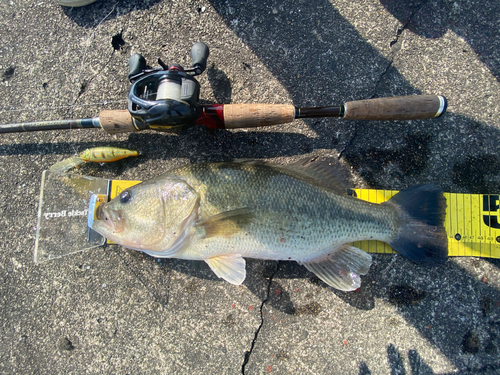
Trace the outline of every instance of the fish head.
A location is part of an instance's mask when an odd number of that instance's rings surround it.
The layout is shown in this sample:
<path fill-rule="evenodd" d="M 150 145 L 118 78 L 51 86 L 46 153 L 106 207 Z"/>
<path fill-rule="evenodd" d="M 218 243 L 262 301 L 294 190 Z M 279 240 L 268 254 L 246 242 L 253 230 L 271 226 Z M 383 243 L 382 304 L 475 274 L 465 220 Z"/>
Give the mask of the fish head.
<path fill-rule="evenodd" d="M 110 202 L 100 205 L 97 209 L 98 220 L 94 221 L 92 228 L 108 239 L 123 246 L 137 250 L 165 251 L 183 239 L 197 218 L 199 195 L 189 184 L 179 178 L 164 178 L 160 180 L 154 180 L 136 185 L 123 191 Z"/>

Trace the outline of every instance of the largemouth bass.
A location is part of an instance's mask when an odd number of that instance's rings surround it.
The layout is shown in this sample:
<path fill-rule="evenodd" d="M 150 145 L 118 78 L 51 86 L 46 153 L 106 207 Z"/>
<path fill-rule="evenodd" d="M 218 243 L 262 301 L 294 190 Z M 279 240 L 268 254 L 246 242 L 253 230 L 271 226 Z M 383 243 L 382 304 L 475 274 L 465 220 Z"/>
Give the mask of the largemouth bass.
<path fill-rule="evenodd" d="M 205 261 L 217 276 L 237 285 L 241 284 L 246 276 L 244 257 L 274 260 L 296 260 L 330 286 L 345 291 L 355 290 L 361 285 L 360 276 L 367 273 L 371 264 L 371 255 L 348 244 L 360 240 L 377 240 L 386 242 L 396 251 L 411 260 L 420 263 L 441 263 L 447 259 L 447 236 L 443 225 L 446 203 L 441 189 L 434 185 L 420 185 L 402 191 L 383 204 L 373 204 L 347 195 L 346 190 L 331 171 L 330 162 L 305 163 L 300 161 L 288 166 L 274 166 L 261 162 L 215 163 L 192 165 L 176 169 L 127 189 L 111 201 L 98 207 L 99 220 L 94 221 L 93 229 L 112 241 L 125 247 L 141 251 L 155 257 Z"/>

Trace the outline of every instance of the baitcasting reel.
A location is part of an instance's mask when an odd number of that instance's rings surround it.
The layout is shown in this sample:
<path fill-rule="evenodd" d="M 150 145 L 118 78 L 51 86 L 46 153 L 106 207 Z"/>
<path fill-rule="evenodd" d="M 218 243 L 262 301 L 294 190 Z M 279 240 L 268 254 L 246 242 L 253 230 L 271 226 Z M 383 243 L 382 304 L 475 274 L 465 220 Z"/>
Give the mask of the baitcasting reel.
<path fill-rule="evenodd" d="M 185 68 L 177 64 L 167 65 L 159 58 L 160 67 L 152 69 L 146 69 L 146 60 L 141 54 L 133 54 L 129 60 L 129 73 L 128 77 L 132 84 L 128 99 L 128 109 L 134 120 L 134 124 L 138 130 L 149 129 L 176 133 L 185 128 L 194 124 L 200 113 L 198 102 L 200 90 L 200 84 L 194 77 L 201 74 L 205 71 L 209 54 L 209 50 L 206 44 L 199 42 L 191 47 L 192 67 Z"/>

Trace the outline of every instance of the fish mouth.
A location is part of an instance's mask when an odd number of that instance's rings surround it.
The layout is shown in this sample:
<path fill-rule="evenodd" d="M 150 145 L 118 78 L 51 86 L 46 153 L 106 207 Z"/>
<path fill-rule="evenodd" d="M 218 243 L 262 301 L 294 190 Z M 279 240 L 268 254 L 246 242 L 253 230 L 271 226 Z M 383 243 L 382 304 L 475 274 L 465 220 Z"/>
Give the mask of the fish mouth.
<path fill-rule="evenodd" d="M 125 221 L 122 215 L 121 210 L 115 210 L 111 209 L 104 204 L 97 206 L 96 215 L 99 219 L 95 224 L 101 225 L 111 233 L 116 234 L 123 232 L 125 228 Z"/>

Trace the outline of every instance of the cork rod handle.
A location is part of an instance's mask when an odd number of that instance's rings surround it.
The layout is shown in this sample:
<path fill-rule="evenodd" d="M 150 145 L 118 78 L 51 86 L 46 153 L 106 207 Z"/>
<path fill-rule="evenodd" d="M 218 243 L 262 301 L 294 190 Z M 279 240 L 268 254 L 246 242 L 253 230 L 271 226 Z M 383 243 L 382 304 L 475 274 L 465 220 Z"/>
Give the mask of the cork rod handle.
<path fill-rule="evenodd" d="M 110 134 L 123 133 L 136 132 L 137 130 L 133 123 L 133 119 L 128 110 L 102 110 L 99 115 L 99 120 L 101 127 L 105 131 Z"/>
<path fill-rule="evenodd" d="M 446 110 L 446 100 L 443 96 L 427 95 L 416 95 L 414 96 L 407 96 L 372 99 L 348 102 L 344 103 L 344 119 L 357 120 L 402 120 L 425 119 L 434 118 L 439 116 Z"/>
<path fill-rule="evenodd" d="M 237 128 L 257 127 L 288 123 L 293 121 L 295 117 L 295 108 L 293 105 L 273 104 L 224 104 L 223 111 L 224 125 L 226 129 Z"/>

